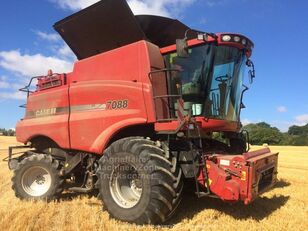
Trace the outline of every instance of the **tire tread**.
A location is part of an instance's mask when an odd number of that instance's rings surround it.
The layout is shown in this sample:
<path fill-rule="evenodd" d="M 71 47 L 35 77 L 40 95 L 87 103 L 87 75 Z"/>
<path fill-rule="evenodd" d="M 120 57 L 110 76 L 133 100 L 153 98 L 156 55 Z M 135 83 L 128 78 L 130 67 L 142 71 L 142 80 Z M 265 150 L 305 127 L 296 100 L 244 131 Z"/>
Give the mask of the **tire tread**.
<path fill-rule="evenodd" d="M 115 214 L 113 214 L 105 203 L 106 208 L 111 214 L 114 217 L 122 220 L 139 224 L 149 223 L 154 224 L 161 224 L 170 218 L 181 201 L 182 190 L 183 186 L 182 176 L 182 172 L 177 163 L 177 159 L 170 155 L 168 146 L 162 142 L 157 142 L 141 137 L 128 137 L 116 141 L 109 146 L 104 152 L 104 154 L 99 161 L 98 176 L 103 175 L 103 169 L 102 167 L 111 156 L 116 153 L 127 152 L 146 159 L 143 166 L 153 167 L 153 170 L 150 171 L 151 179 L 150 183 L 151 191 L 150 201 L 144 212 L 138 217 L 132 220 L 125 217 L 120 217 Z M 98 183 L 101 199 L 105 201 L 102 190 L 101 183 Z"/>

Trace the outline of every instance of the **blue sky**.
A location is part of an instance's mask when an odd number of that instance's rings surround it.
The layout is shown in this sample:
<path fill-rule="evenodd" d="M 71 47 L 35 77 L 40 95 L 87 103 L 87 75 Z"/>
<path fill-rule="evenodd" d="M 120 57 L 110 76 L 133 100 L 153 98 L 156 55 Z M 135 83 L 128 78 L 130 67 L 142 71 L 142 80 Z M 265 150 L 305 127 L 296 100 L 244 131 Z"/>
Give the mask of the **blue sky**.
<path fill-rule="evenodd" d="M 156 14 L 177 18 L 193 28 L 213 32 L 238 32 L 247 36 L 253 40 L 255 47 L 252 58 L 255 64 L 257 77 L 244 98 L 244 102 L 247 108 L 242 111 L 242 119 L 243 123 L 264 121 L 284 131 L 292 124 L 303 125 L 308 122 L 308 14 L 308 1 L 302 0 L 294 1 L 288 0 L 157 0 L 128 0 L 135 14 Z M 56 72 L 70 71 L 75 58 L 71 51 L 54 32 L 52 26 L 55 22 L 95 2 L 95 0 L 12 0 L 3 2 L 0 11 L 0 27 L 1 31 L 0 44 L 0 127 L 13 128 L 18 120 L 24 116 L 24 109 L 17 107 L 25 102 L 25 96 L 16 90 L 28 82 L 30 76 L 45 74 L 50 67 Z"/>

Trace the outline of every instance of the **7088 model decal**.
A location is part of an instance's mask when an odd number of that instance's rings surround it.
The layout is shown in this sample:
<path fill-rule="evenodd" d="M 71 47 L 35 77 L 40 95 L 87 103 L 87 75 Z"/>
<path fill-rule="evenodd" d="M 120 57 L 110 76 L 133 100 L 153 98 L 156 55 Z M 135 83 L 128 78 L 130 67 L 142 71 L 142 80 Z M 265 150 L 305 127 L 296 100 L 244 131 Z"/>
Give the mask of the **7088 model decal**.
<path fill-rule="evenodd" d="M 112 109 L 110 110 L 115 109 L 123 109 L 128 107 L 128 100 L 115 100 L 113 101 L 108 101 L 106 105 L 106 109 L 108 110 Z"/>
<path fill-rule="evenodd" d="M 101 104 L 93 104 L 81 105 L 77 105 L 71 106 L 71 111 L 74 112 L 78 111 L 97 110 L 111 110 L 124 109 L 128 107 L 128 100 L 124 99 L 126 100 L 110 100 L 105 103 Z"/>

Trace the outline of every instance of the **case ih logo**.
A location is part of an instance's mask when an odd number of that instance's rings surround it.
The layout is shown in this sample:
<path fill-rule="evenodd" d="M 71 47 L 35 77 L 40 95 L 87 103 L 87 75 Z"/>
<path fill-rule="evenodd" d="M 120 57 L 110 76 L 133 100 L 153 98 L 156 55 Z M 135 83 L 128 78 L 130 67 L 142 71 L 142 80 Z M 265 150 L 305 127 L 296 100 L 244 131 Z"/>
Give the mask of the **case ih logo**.
<path fill-rule="evenodd" d="M 35 117 L 39 117 L 52 115 L 56 114 L 57 110 L 57 108 L 50 108 L 48 109 L 42 109 L 35 111 Z"/>

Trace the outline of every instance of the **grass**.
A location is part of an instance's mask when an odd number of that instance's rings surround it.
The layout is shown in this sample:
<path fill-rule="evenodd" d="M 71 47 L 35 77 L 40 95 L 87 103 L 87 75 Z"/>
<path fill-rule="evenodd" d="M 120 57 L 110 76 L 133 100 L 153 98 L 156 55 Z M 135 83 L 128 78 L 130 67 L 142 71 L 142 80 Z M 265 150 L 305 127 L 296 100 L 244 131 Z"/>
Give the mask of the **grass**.
<path fill-rule="evenodd" d="M 113 230 L 209 230 L 308 230 L 308 147 L 272 146 L 271 151 L 280 152 L 279 159 L 279 181 L 274 189 L 264 194 L 250 205 L 246 206 L 240 203 L 233 205 L 226 204 L 217 199 L 205 198 L 198 199 L 190 193 L 186 193 L 181 205 L 175 216 L 166 226 L 158 227 L 148 225 L 138 226 L 120 222 L 110 218 L 107 211 L 103 211 L 101 202 L 93 196 L 71 194 L 67 193 L 58 201 L 48 203 L 43 201 L 36 202 L 32 201 L 28 202 L 21 201 L 15 197 L 11 187 L 11 180 L 12 173 L 8 170 L 6 162 L 0 162 L 0 224 L 1 230 Z M 16 144 L 15 137 L 0 137 L 0 160 L 7 156 L 7 146 Z"/>

